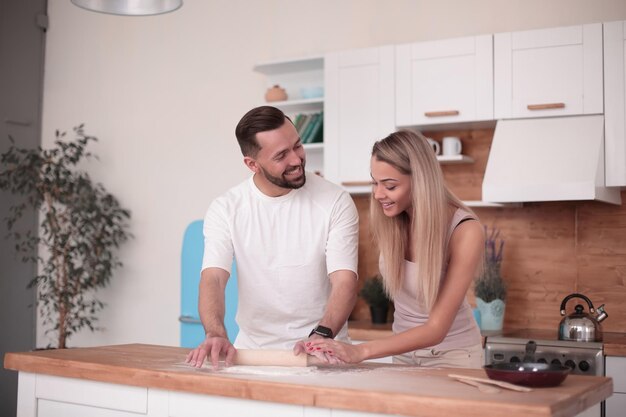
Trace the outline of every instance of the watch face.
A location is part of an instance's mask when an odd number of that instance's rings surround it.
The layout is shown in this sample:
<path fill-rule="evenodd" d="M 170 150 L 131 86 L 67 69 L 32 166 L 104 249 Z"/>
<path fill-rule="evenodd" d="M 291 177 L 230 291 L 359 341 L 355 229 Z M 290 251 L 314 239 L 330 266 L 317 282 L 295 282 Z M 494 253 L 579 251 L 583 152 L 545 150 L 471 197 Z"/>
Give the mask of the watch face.
<path fill-rule="evenodd" d="M 328 338 L 332 338 L 333 336 L 332 330 L 331 329 L 324 326 L 319 326 L 319 325 L 314 329 L 314 333 L 315 333 L 324 337 Z"/>

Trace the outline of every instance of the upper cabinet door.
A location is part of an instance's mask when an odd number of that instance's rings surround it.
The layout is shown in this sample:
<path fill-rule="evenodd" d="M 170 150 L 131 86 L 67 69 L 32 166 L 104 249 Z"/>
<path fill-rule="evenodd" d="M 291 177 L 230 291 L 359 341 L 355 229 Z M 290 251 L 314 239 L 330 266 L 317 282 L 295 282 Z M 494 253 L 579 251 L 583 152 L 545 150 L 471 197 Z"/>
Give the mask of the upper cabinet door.
<path fill-rule="evenodd" d="M 604 23 L 604 66 L 605 88 L 605 180 L 607 186 L 626 186 L 626 21 Z"/>
<path fill-rule="evenodd" d="M 586 25 L 498 34 L 494 35 L 495 91 L 495 118 L 522 118 L 560 116 L 582 114 L 596 114 L 603 113 L 602 24 L 590 24 Z"/>
<path fill-rule="evenodd" d="M 325 112 L 324 139 L 325 143 L 324 162 L 324 170 L 326 178 L 341 185 L 354 192 L 371 191 L 370 160 L 372 146 L 375 141 L 388 135 L 395 130 L 394 119 L 394 51 L 393 46 L 363 49 L 329 54 L 325 56 Z"/>
<path fill-rule="evenodd" d="M 396 46 L 396 122 L 398 126 L 414 126 L 488 120 L 493 119 L 493 54 L 492 35 L 485 35 L 446 40 L 422 42 Z"/>

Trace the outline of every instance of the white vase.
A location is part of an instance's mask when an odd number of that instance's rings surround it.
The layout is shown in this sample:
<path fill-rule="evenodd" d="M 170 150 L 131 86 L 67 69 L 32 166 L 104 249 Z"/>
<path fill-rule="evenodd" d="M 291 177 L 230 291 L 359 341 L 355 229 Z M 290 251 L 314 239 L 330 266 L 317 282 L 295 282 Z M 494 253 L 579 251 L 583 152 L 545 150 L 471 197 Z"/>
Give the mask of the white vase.
<path fill-rule="evenodd" d="M 503 322 L 505 310 L 505 304 L 504 300 L 496 299 L 490 302 L 485 302 L 480 297 L 476 297 L 477 308 L 479 309 L 481 321 L 480 326 L 481 330 L 489 330 L 487 331 L 501 330 L 503 326 Z"/>

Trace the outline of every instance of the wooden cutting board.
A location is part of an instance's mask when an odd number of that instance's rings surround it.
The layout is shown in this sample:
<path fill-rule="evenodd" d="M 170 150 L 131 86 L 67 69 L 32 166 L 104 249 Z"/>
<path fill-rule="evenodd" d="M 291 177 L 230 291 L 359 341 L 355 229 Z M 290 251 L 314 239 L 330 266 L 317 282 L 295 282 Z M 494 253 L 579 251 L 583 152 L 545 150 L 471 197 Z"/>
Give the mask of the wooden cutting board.
<path fill-rule="evenodd" d="M 423 417 L 458 416 L 495 417 L 538 416 L 572 416 L 612 394 L 612 382 L 611 378 L 571 375 L 558 387 L 535 389 L 529 393 L 504 390 L 497 394 L 481 392 L 475 387 L 464 384 L 448 377 L 450 373 L 480 377 L 486 376 L 483 370 L 453 369 L 434 369 L 374 363 L 366 363 L 354 366 L 330 367 L 319 366 L 304 373 L 293 372 L 261 374 L 230 373 L 223 369 L 196 368 L 183 364 L 189 349 L 173 347 L 135 344 L 6 354 L 4 364 L 7 369 L 130 385 L 291 404 Z"/>

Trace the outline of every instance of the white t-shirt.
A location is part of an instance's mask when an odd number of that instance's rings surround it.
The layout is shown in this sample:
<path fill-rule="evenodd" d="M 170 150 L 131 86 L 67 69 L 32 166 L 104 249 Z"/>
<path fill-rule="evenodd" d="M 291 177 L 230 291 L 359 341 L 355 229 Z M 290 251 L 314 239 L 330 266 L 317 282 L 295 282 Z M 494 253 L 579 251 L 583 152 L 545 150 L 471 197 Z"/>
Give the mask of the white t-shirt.
<path fill-rule="evenodd" d="M 255 185 L 252 177 L 217 198 L 210 206 L 204 220 L 205 247 L 202 268 L 217 267 L 230 272 L 234 256 L 237 265 L 238 283 L 238 309 L 236 317 L 240 330 L 235 342 L 237 348 L 291 349 L 297 341 L 305 339 L 323 316 L 331 287 L 328 274 L 338 270 L 357 271 L 358 237 L 358 213 L 350 196 L 341 188 L 314 174 L 308 172 L 305 185 L 279 197 L 270 197 L 262 193 Z M 347 326 L 343 326 L 336 338 L 347 340 Z"/>

